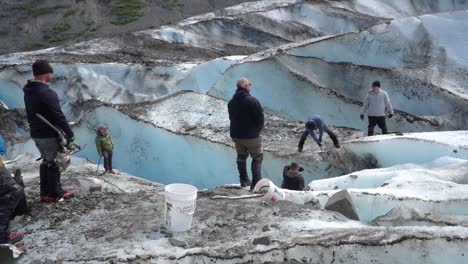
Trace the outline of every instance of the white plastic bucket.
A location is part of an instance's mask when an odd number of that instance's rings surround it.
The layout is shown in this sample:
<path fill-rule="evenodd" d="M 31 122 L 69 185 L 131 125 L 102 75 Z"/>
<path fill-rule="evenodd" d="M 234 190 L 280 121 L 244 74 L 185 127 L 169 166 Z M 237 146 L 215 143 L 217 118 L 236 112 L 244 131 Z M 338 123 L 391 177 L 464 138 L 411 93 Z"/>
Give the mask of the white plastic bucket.
<path fill-rule="evenodd" d="M 187 184 L 181 184 L 178 183 L 165 186 L 165 225 L 168 230 L 174 232 L 182 232 L 190 229 L 194 212 L 196 207 L 197 188 L 191 185 Z"/>
<path fill-rule="evenodd" d="M 270 181 L 269 184 L 269 188 L 267 192 L 263 197 L 264 200 L 273 203 L 278 201 L 285 200 L 285 195 L 284 190 L 276 186 L 274 183 Z"/>

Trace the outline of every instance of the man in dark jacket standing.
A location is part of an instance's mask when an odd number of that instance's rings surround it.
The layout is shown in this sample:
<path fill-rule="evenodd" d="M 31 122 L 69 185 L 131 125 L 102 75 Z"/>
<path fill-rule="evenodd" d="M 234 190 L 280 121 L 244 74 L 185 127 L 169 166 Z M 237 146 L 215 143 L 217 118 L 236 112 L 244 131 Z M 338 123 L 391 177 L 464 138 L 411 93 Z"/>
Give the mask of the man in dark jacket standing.
<path fill-rule="evenodd" d="M 237 164 L 240 177 L 240 183 L 242 187 L 250 186 L 251 191 L 255 185 L 261 178 L 261 167 L 263 155 L 262 143 L 260 133 L 264 126 L 264 116 L 263 109 L 257 99 L 250 95 L 251 87 L 251 82 L 245 78 L 240 78 L 237 82 L 237 89 L 233 97 L 228 104 L 229 117 L 230 121 L 230 135 L 235 144 L 237 155 Z M 251 166 L 252 174 L 252 181 L 250 182 L 247 171 L 247 166 L 246 162 L 249 154 L 253 157 Z"/>
<path fill-rule="evenodd" d="M 63 152 L 63 147 L 74 148 L 74 134 L 69 125 L 61 109 L 57 94 L 49 87 L 48 82 L 54 78 L 52 66 L 45 60 L 37 60 L 32 66 L 34 76 L 34 80 L 30 80 L 23 88 L 27 117 L 30 127 L 30 133 L 37 147 L 41 154 L 42 160 L 40 167 L 40 197 L 42 201 L 51 202 L 56 202 L 62 198 L 67 199 L 73 197 L 73 192 L 67 192 L 62 189 L 60 178 L 60 171 L 56 161 L 59 152 Z M 61 146 L 59 136 L 56 132 L 43 121 L 37 117 L 37 113 L 41 115 L 53 125 L 62 130 L 66 136 L 67 142 L 67 146 Z"/>

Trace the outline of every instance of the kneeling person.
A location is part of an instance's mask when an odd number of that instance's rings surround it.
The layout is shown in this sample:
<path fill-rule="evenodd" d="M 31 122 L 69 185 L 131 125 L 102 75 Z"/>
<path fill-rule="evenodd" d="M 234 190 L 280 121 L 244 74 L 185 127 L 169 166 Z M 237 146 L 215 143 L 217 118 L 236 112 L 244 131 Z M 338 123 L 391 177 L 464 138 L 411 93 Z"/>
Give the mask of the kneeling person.
<path fill-rule="evenodd" d="M 294 162 L 292 162 L 290 166 L 285 166 L 283 170 L 283 182 L 281 186 L 281 188 L 292 190 L 302 191 L 306 189 L 305 188 L 304 178 L 301 173 L 304 169 Z"/>

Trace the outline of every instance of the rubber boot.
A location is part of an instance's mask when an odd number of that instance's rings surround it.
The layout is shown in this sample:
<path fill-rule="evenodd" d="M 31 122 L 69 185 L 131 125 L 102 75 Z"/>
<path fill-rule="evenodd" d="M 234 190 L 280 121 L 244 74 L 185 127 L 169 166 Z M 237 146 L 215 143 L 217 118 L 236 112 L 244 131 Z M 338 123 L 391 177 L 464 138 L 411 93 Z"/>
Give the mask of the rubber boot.
<path fill-rule="evenodd" d="M 255 186 L 260 179 L 262 179 L 261 173 L 262 159 L 253 159 L 251 164 L 252 176 L 252 182 L 250 186 L 250 190 L 253 190 Z"/>
<path fill-rule="evenodd" d="M 61 185 L 60 178 L 60 174 L 59 167 L 54 163 L 49 163 L 48 165 L 47 172 L 48 180 L 49 192 L 49 196 L 54 199 L 56 200 L 60 199 L 61 196 L 63 192 Z"/>
<path fill-rule="evenodd" d="M 46 163 L 41 163 L 40 168 L 40 173 L 39 171 L 40 177 L 40 194 L 41 200 L 45 199 L 45 197 L 49 195 L 48 182 L 48 178 L 47 174 L 48 170 L 48 167 Z"/>
<path fill-rule="evenodd" d="M 248 177 L 247 170 L 247 165 L 246 161 L 237 161 L 237 165 L 239 173 L 240 183 L 241 187 L 246 187 L 250 185 L 251 183 Z"/>

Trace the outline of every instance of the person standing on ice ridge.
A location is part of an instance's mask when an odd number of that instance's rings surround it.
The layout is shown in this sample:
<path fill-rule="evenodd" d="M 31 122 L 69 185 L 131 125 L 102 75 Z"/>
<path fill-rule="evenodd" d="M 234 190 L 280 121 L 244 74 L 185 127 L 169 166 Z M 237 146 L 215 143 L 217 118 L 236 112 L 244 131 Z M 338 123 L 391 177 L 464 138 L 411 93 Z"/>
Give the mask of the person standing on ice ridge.
<path fill-rule="evenodd" d="M 73 149 L 77 146 L 74 143 L 74 134 L 69 125 L 61 109 L 57 94 L 50 88 L 48 83 L 54 78 L 53 70 L 50 64 L 44 60 L 38 60 L 33 63 L 32 68 L 34 80 L 29 80 L 23 89 L 27 117 L 30 128 L 30 133 L 42 157 L 42 162 L 40 166 L 40 200 L 47 202 L 56 202 L 61 199 L 68 199 L 73 196 L 73 192 L 63 191 L 61 183 L 61 176 L 58 161 L 59 152 L 63 152 L 63 147 L 60 142 L 60 137 L 56 131 L 38 117 L 37 113 L 43 117 L 54 126 L 62 130 L 66 138 L 66 149 Z"/>
<path fill-rule="evenodd" d="M 241 187 L 249 186 L 252 191 L 256 184 L 261 178 L 261 168 L 263 157 L 263 153 L 262 140 L 260 134 L 264 126 L 264 115 L 262 106 L 256 98 L 250 95 L 252 84 L 247 78 L 240 78 L 237 82 L 237 90 L 228 104 L 228 108 L 230 123 L 230 135 L 235 144 L 237 155 L 237 165 L 239 173 Z M 252 172 L 252 181 L 249 180 L 246 163 L 249 153 L 252 158 L 251 168 Z"/>
<path fill-rule="evenodd" d="M 305 124 L 305 130 L 302 135 L 298 145 L 298 151 L 301 152 L 303 151 L 303 146 L 308 135 L 310 135 L 319 146 L 322 147 L 322 140 L 323 132 L 325 132 L 329 135 L 333 142 L 336 148 L 340 148 L 340 145 L 337 137 L 333 131 L 326 125 L 322 118 L 318 115 L 311 115 L 308 119 L 308 120 Z M 317 128 L 319 133 L 318 139 L 315 133 L 314 130 L 317 130 Z"/>
<path fill-rule="evenodd" d="M 393 108 L 388 95 L 385 91 L 380 88 L 380 82 L 375 80 L 372 84 L 372 89 L 368 93 L 364 101 L 360 117 L 362 121 L 367 113 L 369 123 L 368 128 L 368 136 L 372 136 L 374 133 L 374 128 L 377 124 L 382 131 L 382 134 L 388 134 L 388 129 L 387 131 L 385 112 L 388 111 L 388 118 L 392 118 L 394 114 Z"/>
<path fill-rule="evenodd" d="M 97 133 L 97 135 L 95 139 L 96 147 L 97 147 L 97 151 L 100 157 L 104 156 L 104 164 L 105 172 L 112 173 L 110 174 L 115 174 L 112 167 L 113 146 L 112 137 L 108 130 L 107 126 L 103 125 L 102 125 L 98 128 Z"/>

